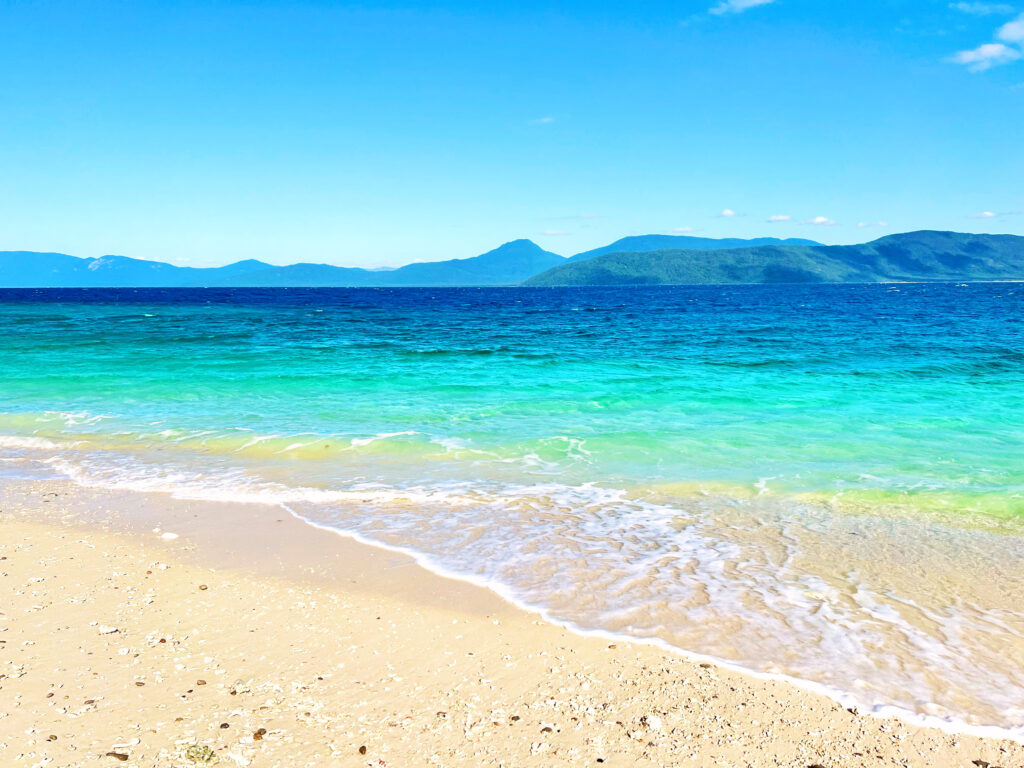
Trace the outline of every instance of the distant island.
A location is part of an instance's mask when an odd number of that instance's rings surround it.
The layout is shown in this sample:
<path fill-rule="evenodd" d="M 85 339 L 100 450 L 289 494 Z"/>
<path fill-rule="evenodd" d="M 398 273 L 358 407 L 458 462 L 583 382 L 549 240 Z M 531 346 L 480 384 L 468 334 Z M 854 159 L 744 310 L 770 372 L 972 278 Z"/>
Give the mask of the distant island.
<path fill-rule="evenodd" d="M 656 251 L 607 253 L 581 261 L 571 260 L 525 281 L 525 285 L 544 286 L 805 283 L 864 283 L 904 281 L 1001 280 L 1024 279 L 1024 237 L 1009 235 L 986 235 L 931 231 L 919 231 L 888 236 L 865 244 L 846 246 L 802 245 L 766 245 L 718 250 L 665 249 Z"/>
<path fill-rule="evenodd" d="M 253 259 L 215 268 L 192 268 L 120 256 L 80 258 L 65 254 L 24 251 L 0 252 L 0 288 L 161 287 L 386 287 L 409 286 L 604 286 L 689 284 L 796 283 L 841 283 L 1024 279 L 1024 236 L 919 231 L 887 236 L 861 245 L 827 246 L 810 240 L 766 238 L 745 240 L 662 235 L 633 236 L 567 258 L 545 250 L 529 240 L 515 240 L 477 257 L 411 264 L 395 269 L 367 269 L 308 263 L 276 266 Z"/>

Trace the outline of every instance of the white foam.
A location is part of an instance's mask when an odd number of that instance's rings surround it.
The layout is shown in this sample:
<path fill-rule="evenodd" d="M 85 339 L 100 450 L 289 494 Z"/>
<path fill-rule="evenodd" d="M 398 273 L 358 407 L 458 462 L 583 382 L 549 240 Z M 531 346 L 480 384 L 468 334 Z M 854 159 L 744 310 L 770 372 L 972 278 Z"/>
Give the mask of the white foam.
<path fill-rule="evenodd" d="M 0 448 L 11 449 L 35 450 L 52 451 L 59 450 L 62 446 L 46 438 L 8 435 L 0 435 Z"/>
<path fill-rule="evenodd" d="M 350 445 L 354 447 L 361 447 L 379 441 L 385 440 L 396 437 L 409 436 L 420 434 L 415 431 L 401 431 L 397 432 L 380 433 L 367 438 L 351 438 Z"/>
<path fill-rule="evenodd" d="M 789 675 L 760 671 L 720 658 L 682 649 L 658 638 L 638 636 L 585 626 L 559 618 L 543 607 L 522 600 L 505 584 L 447 568 L 429 556 L 412 548 L 388 544 L 353 531 L 344 530 L 306 518 L 286 504 L 281 504 L 282 508 L 297 519 L 315 528 L 380 549 L 408 556 L 421 567 L 441 577 L 469 583 L 492 592 L 516 608 L 537 615 L 545 621 L 582 637 L 598 638 L 609 641 L 650 646 L 696 663 L 707 663 L 761 680 L 783 682 L 834 700 L 844 707 L 881 719 L 896 718 L 920 727 L 933 728 L 951 734 L 967 734 L 984 738 L 1005 739 L 1024 744 L 1024 727 L 1009 728 L 970 724 L 956 718 L 924 714 L 901 707 L 889 705 L 866 705 L 854 694 L 835 687 Z"/>
<path fill-rule="evenodd" d="M 260 444 L 266 441 L 278 438 L 281 436 L 274 434 L 267 435 L 262 435 L 254 437 L 237 449 L 236 448 L 236 453 L 246 449 Z"/>
<path fill-rule="evenodd" d="M 309 524 L 369 544 L 405 554 L 435 573 L 486 587 L 512 603 L 581 634 L 647 643 L 678 654 L 772 680 L 786 680 L 872 714 L 898 717 L 930 727 L 1024 741 L 1024 715 L 1014 719 L 1014 701 L 981 678 L 979 689 L 1001 708 L 1010 727 L 969 724 L 931 701 L 925 673 L 955 675 L 965 664 L 962 639 L 981 628 L 961 614 L 939 615 L 907 601 L 907 606 L 946 628 L 947 636 L 930 636 L 891 607 L 892 596 L 873 593 L 851 573 L 852 593 L 842 592 L 825 580 L 799 570 L 795 540 L 783 538 L 780 560 L 750 561 L 741 545 L 715 536 L 701 521 L 700 510 L 687 510 L 630 499 L 624 491 L 591 484 L 484 485 L 461 483 L 401 488 L 365 483 L 330 489 L 291 486 L 263 481 L 239 470 L 212 473 L 148 464 L 140 460 L 57 456 L 45 462 L 82 485 L 145 492 L 160 492 L 184 499 L 279 505 Z M 687 606 L 681 616 L 697 625 L 724 617 L 740 618 L 751 632 L 776 633 L 782 651 L 788 639 L 807 642 L 804 669 L 818 679 L 753 668 L 749 662 L 683 650 L 645 617 L 645 601 L 654 598 Z M 868 621 L 882 625 L 915 653 L 921 669 L 873 670 L 873 663 L 886 661 L 885 650 L 873 652 Z M 911 706 L 884 700 L 879 689 L 902 693 Z M 707 605 L 687 605 L 689 588 L 706 594 Z M 578 601 L 590 591 L 603 601 L 586 607 Z M 763 608 L 756 613 L 744 605 L 751 598 Z M 835 666 L 835 658 L 848 659 L 848 665 Z M 762 654 L 749 659 L 762 664 L 767 657 Z M 879 683 L 871 675 L 893 675 Z M 855 661 L 870 662 L 858 670 Z"/>
<path fill-rule="evenodd" d="M 165 493 L 177 499 L 274 505 L 285 503 L 308 503 L 321 505 L 336 503 L 381 505 L 403 503 L 410 505 L 441 502 L 451 506 L 475 504 L 479 500 L 471 496 L 461 496 L 444 489 L 418 488 L 394 489 L 368 484 L 357 485 L 347 490 L 328 490 L 305 487 L 294 487 L 255 480 L 239 472 L 210 476 L 173 469 L 142 466 L 92 467 L 61 457 L 54 457 L 44 462 L 83 487 L 154 493 Z"/>

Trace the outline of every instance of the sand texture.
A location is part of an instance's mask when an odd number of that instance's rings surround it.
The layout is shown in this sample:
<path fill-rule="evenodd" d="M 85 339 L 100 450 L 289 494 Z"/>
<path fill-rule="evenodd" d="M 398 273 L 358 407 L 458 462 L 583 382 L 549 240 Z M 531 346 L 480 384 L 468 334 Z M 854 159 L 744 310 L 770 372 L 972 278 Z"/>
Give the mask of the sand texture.
<path fill-rule="evenodd" d="M 831 700 L 783 682 L 766 681 L 677 657 L 651 647 L 576 635 L 505 604 L 486 590 L 431 575 L 401 555 L 370 548 L 306 526 L 274 508 L 182 502 L 167 497 L 92 492 L 57 483 L 8 484 L 0 493 L 0 765 L 5 766 L 378 766 L 997 766 L 1024 767 L 1024 748 L 1014 742 L 957 735 L 850 712 Z"/>

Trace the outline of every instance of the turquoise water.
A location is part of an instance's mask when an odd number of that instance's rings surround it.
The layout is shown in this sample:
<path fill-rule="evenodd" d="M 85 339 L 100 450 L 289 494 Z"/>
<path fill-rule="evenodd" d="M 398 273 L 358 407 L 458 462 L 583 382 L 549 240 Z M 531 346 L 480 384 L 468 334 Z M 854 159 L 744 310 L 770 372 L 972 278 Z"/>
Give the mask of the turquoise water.
<path fill-rule="evenodd" d="M 970 722 L 1024 728 L 1024 316 L 1024 285 L 975 285 L 670 287 L 646 289 L 480 289 L 0 291 L 0 458 L 38 463 L 87 484 L 283 504 L 310 521 L 418 553 L 430 567 L 485 582 L 509 597 L 573 625 L 650 638 L 756 670 L 783 673 L 854 695 L 867 704 Z"/>

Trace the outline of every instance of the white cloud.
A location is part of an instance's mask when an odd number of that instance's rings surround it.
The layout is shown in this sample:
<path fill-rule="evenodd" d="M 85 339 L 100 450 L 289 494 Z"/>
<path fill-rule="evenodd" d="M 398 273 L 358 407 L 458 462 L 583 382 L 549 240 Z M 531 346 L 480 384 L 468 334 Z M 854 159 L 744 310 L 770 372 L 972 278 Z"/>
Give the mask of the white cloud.
<path fill-rule="evenodd" d="M 737 215 L 735 211 L 731 209 L 725 208 L 727 209 L 722 210 L 719 216 L 723 218 L 731 218 Z"/>
<path fill-rule="evenodd" d="M 1016 19 L 1005 24 L 997 31 L 997 38 L 1004 42 L 1013 43 L 1024 43 L 1024 13 L 1022 13 Z"/>
<path fill-rule="evenodd" d="M 970 50 L 961 51 L 954 55 L 951 60 L 956 63 L 966 65 L 970 71 L 975 72 L 984 71 L 998 65 L 1008 63 L 1021 58 L 1021 52 L 1001 43 L 987 43 Z"/>
<path fill-rule="evenodd" d="M 765 5 L 774 2 L 774 0 L 721 0 L 718 4 L 709 9 L 709 13 L 716 15 L 721 15 L 733 13 L 740 13 L 754 7 Z"/>
<path fill-rule="evenodd" d="M 672 230 L 674 234 L 686 234 L 694 232 L 694 228 L 690 227 L 677 227 Z"/>
<path fill-rule="evenodd" d="M 1024 58 L 1024 12 L 1013 20 L 1002 25 L 996 32 L 996 38 L 1002 42 L 989 42 L 972 49 L 960 51 L 951 57 L 951 61 L 967 66 L 970 71 L 979 72 L 987 70 L 995 66 L 1012 62 Z"/>
<path fill-rule="evenodd" d="M 533 125 L 544 125 L 551 124 L 555 122 L 555 118 L 551 116 L 545 116 L 529 121 Z"/>
<path fill-rule="evenodd" d="M 542 235 L 549 236 L 564 236 L 569 234 L 569 232 L 561 230 L 545 230 Z"/>
<path fill-rule="evenodd" d="M 1012 6 L 1001 3 L 973 2 L 956 2 L 949 5 L 950 8 L 969 14 L 982 16 L 1000 14 L 1011 14 L 1014 10 Z"/>
<path fill-rule="evenodd" d="M 989 219 L 996 218 L 997 214 L 993 212 L 989 211 L 984 211 L 979 213 L 970 215 L 970 218 L 977 219 Z"/>
<path fill-rule="evenodd" d="M 790 215 L 771 215 L 767 220 L 768 223 L 779 223 L 788 222 L 792 220 Z"/>
<path fill-rule="evenodd" d="M 860 228 L 875 227 L 887 227 L 889 226 L 888 222 L 884 221 L 876 221 L 874 222 L 860 222 L 856 225 Z"/>
<path fill-rule="evenodd" d="M 824 216 L 819 216 L 805 222 L 808 224 L 819 226 L 832 226 L 837 225 L 835 221 Z"/>

